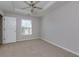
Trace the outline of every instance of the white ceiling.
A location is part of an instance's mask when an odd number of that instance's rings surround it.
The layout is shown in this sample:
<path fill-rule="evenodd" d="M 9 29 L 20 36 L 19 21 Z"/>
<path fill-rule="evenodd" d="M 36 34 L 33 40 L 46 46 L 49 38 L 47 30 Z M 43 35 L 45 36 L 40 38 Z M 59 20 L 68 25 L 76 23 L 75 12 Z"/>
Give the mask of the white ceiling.
<path fill-rule="evenodd" d="M 22 1 L 0 1 L 0 9 L 7 13 L 10 12 L 8 13 L 12 13 L 19 14 L 26 15 L 31 11 L 29 9 L 23 10 L 19 8 L 23 8 L 29 6 L 27 5 Z M 33 16 L 41 16 L 44 10 L 48 9 L 48 7 L 50 7 L 53 3 L 54 5 L 55 1 L 39 1 L 41 2 L 36 5 L 37 6 L 38 6 L 42 8 L 41 10 L 34 10 L 38 13 L 33 14 Z"/>

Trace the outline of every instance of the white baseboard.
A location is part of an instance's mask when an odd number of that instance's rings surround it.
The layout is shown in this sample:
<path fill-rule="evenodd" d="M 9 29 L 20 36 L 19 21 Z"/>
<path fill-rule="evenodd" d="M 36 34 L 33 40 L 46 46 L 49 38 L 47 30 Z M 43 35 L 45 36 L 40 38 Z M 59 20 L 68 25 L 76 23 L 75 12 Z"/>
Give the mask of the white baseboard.
<path fill-rule="evenodd" d="M 16 40 L 16 42 L 21 41 L 27 41 L 24 39 L 20 40 Z M 28 40 L 39 39 L 41 38 L 30 38 L 32 39 L 28 39 Z"/>
<path fill-rule="evenodd" d="M 21 41 L 25 41 L 25 39 L 21 39 L 23 40 L 16 40 L 16 42 Z"/>
<path fill-rule="evenodd" d="M 66 51 L 67 51 L 78 56 L 79 56 L 79 53 L 73 51 L 67 48 L 61 46 L 55 43 L 53 43 L 53 42 L 43 38 L 40 38 L 43 40 L 53 45 L 65 50 Z"/>

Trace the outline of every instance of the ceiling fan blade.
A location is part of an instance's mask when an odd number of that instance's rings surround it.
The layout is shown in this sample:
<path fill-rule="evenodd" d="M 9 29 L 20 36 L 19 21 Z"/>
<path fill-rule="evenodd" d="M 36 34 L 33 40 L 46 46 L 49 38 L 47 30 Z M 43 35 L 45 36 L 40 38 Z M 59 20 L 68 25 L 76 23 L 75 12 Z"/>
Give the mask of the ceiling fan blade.
<path fill-rule="evenodd" d="M 26 1 L 24 1 L 24 3 L 30 6 L 32 5 Z"/>
<path fill-rule="evenodd" d="M 30 1 L 30 3 L 33 3 L 33 1 Z"/>
<path fill-rule="evenodd" d="M 24 7 L 26 8 L 20 8 L 22 9 L 26 9 L 31 7 Z"/>
<path fill-rule="evenodd" d="M 41 1 L 37 1 L 33 4 L 35 5 L 39 3 Z"/>
<path fill-rule="evenodd" d="M 40 7 L 35 7 L 33 8 L 42 9 L 41 7 Z"/>

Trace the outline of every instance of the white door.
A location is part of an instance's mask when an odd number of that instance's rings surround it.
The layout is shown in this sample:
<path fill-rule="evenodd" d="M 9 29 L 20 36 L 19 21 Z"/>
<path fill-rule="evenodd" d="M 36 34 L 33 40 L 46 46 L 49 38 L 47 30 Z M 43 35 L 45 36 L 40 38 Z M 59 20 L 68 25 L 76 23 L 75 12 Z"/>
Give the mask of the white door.
<path fill-rule="evenodd" d="M 4 35 L 5 39 L 5 43 L 9 43 L 16 42 L 16 18 L 14 17 L 5 17 L 4 24 L 5 31 L 4 29 L 5 37 Z"/>

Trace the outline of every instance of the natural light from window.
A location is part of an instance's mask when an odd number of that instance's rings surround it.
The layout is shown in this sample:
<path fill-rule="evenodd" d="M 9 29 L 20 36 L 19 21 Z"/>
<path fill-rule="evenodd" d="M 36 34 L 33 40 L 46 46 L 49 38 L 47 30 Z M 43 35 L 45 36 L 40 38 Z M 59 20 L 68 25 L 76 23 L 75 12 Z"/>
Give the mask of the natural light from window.
<path fill-rule="evenodd" d="M 30 20 L 22 19 L 21 24 L 22 30 L 22 34 L 25 35 L 31 35 L 32 33 L 32 21 Z"/>

